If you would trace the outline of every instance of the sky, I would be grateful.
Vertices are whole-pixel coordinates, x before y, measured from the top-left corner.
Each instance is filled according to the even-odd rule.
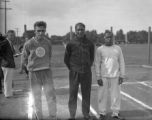
[[[98,34],[105,31],[106,29],[110,29],[111,25],[113,28],[114,32],[120,29],[123,29],[124,33],[125,33],[130,30],[148,30],[148,27],[152,25],[152,0],[10,0],[10,2],[8,2],[7,7],[13,8],[11,9],[13,10],[8,10],[7,14],[8,18],[7,22],[8,24],[8,29],[12,29],[17,30],[18,28],[18,35],[22,35],[24,31],[24,24],[28,25],[27,26],[27,29],[33,29],[33,24],[37,21],[41,20],[46,22],[47,24],[47,33],[50,35],[64,35],[69,32],[71,25],[73,28],[73,32],[75,24],[79,22],[83,22],[86,26],[86,30],[96,30]]]

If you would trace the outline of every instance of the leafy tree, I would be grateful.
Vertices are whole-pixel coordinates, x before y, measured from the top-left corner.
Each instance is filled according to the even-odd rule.
[[[136,38],[137,40],[136,35],[136,31],[129,31],[127,35],[128,35],[128,42],[131,43],[137,43],[137,42]]]
[[[94,43],[98,42],[97,41],[97,34],[96,30],[91,30],[93,31],[86,31],[86,37]]]
[[[62,44],[62,38],[64,37],[60,36],[52,35],[50,39],[52,44]]]
[[[125,36],[122,29],[120,29],[120,30],[116,32],[116,34],[115,39],[117,43],[123,43],[121,42],[125,43]]]
[[[101,33],[97,35],[97,43],[95,44],[100,45],[104,43],[104,33]]]

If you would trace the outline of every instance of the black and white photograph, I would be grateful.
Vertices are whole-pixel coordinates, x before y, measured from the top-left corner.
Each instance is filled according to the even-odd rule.
[[[0,0],[0,120],[152,120],[152,33],[152,0]]]

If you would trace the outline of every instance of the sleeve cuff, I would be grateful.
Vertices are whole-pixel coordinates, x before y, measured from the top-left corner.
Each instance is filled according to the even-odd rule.
[[[101,76],[96,76],[97,81],[98,80],[101,79]]]
[[[120,75],[120,77],[125,78],[127,76],[123,75]]]

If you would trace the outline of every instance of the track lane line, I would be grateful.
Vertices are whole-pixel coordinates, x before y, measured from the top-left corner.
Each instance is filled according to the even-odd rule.
[[[139,84],[152,88],[152,86],[147,84],[146,82],[142,82]],[[152,83],[151,82],[151,84],[152,84]]]
[[[152,110],[152,107],[137,99],[132,96],[121,90],[121,94],[126,97],[130,99],[139,104],[145,108],[150,109],[148,110]],[[142,82],[137,82],[140,84],[144,85],[144,83]],[[99,85],[95,84],[93,86],[97,87]],[[151,88],[152,88],[152,87],[151,86]]]
[[[97,118],[99,118],[99,116],[96,110],[90,105],[90,110],[93,115]],[[80,100],[81,102],[82,100],[82,95],[79,93],[78,92],[78,97]]]
[[[130,99],[139,104],[145,108],[150,109],[148,110],[152,110],[152,107],[137,99],[121,90],[121,94],[126,97]],[[32,105],[33,104],[29,101],[33,101],[31,99],[31,95],[29,94],[28,109],[28,119],[32,119],[32,115],[34,111],[32,108],[33,108]],[[142,82],[144,81],[140,82],[128,82],[122,83],[127,85],[130,84],[139,84],[150,87],[151,89],[152,87],[152,86],[149,86],[149,85],[144,82],[146,81]],[[90,111],[97,119],[99,116],[96,110],[90,105]],[[69,88],[68,84],[67,86],[62,86],[64,87],[55,88],[59,90],[60,89],[68,89]],[[82,97],[80,93],[78,93],[78,97],[80,100],[81,101],[82,101]],[[97,84],[93,84],[92,87],[98,87],[98,85]]]
[[[139,104],[145,108],[150,109],[148,110],[152,110],[152,107],[137,99],[126,93],[122,91],[121,90],[121,94],[130,99]]]

